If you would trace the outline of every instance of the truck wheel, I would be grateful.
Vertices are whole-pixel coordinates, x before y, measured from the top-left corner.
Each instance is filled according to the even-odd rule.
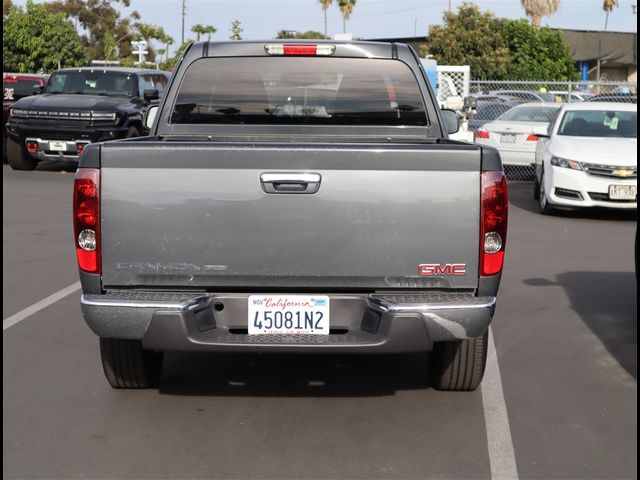
[[[537,176],[537,174],[534,178],[533,187],[533,196],[535,200],[539,200],[539,196],[540,192],[539,193],[540,185]]]
[[[484,336],[460,341],[448,342],[435,342],[433,350],[430,354],[430,364],[431,384],[435,389],[443,391],[473,391],[480,385],[485,369],[488,345],[488,330]]]
[[[540,211],[543,215],[549,215],[553,213],[554,209],[549,203],[546,194],[544,183],[544,170],[541,175],[540,181],[538,185],[538,199]]]
[[[136,126],[133,126],[129,127],[125,136],[125,138],[129,138],[138,137],[140,136],[140,132],[138,128]]]
[[[114,388],[148,388],[154,385],[161,371],[162,353],[149,351],[142,348],[142,344],[140,340],[117,339],[100,337],[100,351],[104,373],[110,385]]]
[[[12,169],[17,170],[34,170],[38,164],[38,160],[31,157],[24,146],[11,139],[8,139],[7,146],[7,160]]]

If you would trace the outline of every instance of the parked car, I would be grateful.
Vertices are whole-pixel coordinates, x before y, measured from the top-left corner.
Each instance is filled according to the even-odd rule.
[[[6,126],[9,116],[9,110],[12,105],[21,98],[33,95],[34,88],[44,86],[49,76],[48,75],[21,73],[3,73],[3,160],[5,164],[7,160],[7,144],[8,136]]]
[[[441,110],[421,71],[418,55],[407,45],[369,42],[310,42],[273,40],[265,42],[197,43],[186,50],[159,107],[150,107],[145,120],[151,128],[149,137],[89,145],[81,158],[74,185],[74,236],[83,294],[81,301],[84,318],[98,338],[106,379],[115,388],[149,388],[161,367],[162,352],[176,350],[218,352],[357,353],[430,352],[431,386],[441,390],[470,391],[479,386],[487,359],[488,335],[501,276],[507,230],[507,185],[497,150],[447,139],[458,127],[456,112]]]
[[[550,91],[546,92],[554,96],[554,101],[571,103],[569,102],[579,102],[584,101],[594,96],[593,94],[584,92],[576,91],[568,92],[570,91]]]
[[[60,69],[51,75],[42,94],[19,99],[11,108],[7,128],[9,137],[7,148],[8,161],[12,168],[18,170],[33,170],[40,160],[61,158],[76,161],[86,145],[98,141],[139,136],[147,132],[143,124],[143,110],[150,101],[159,97],[168,81],[170,74],[162,71],[131,68],[88,68]]]
[[[489,92],[490,95],[495,95],[513,97],[521,99],[524,102],[555,102],[555,98],[553,94],[546,92],[541,92],[526,90],[494,90]]]
[[[637,94],[611,93],[607,94],[602,94],[596,95],[586,101],[590,102],[605,102],[628,103],[633,103],[637,104]]]
[[[520,104],[519,102],[514,102],[503,99],[499,100],[486,101],[481,98],[478,98],[475,113],[469,118],[469,130],[475,132],[487,123],[493,121],[512,108]]]
[[[539,138],[538,133],[546,133],[548,125],[555,112],[560,108],[562,104],[556,103],[523,103],[512,108],[493,121],[486,124],[476,131],[476,143],[497,148],[500,152],[506,170],[513,178],[526,179],[533,177],[533,165],[535,161],[535,155],[536,145]]]
[[[539,200],[541,213],[548,213],[561,206],[574,208],[595,207],[637,209],[637,106],[617,103],[585,103],[565,104],[550,124],[546,135],[541,136],[536,153],[536,176],[533,195]]]

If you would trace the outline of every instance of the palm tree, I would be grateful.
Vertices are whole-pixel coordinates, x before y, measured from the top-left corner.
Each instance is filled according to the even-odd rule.
[[[208,39],[206,40],[210,41],[211,37],[211,35],[215,33],[218,30],[212,25],[205,25],[202,33],[204,33],[208,34]]]
[[[543,16],[551,16],[560,8],[560,0],[521,0],[521,3],[527,15],[531,17],[531,22],[534,27],[540,27],[541,20]]]
[[[604,30],[606,31],[607,29],[609,16],[614,7],[618,7],[618,0],[604,0],[603,3],[603,9],[606,13],[606,16]]]
[[[166,46],[165,51],[165,61],[168,61],[170,45],[174,44],[174,38],[169,35],[165,35],[162,41],[165,45]]]
[[[342,14],[343,18],[343,33],[346,33],[346,22],[350,17],[353,11],[353,9],[356,3],[356,0],[338,0],[338,4]]]
[[[324,16],[324,32],[325,38],[327,35],[327,11],[333,2],[333,0],[318,0],[321,5],[323,10]]]
[[[208,32],[205,32],[206,27],[204,25],[200,24],[196,24],[191,27],[191,31],[196,34],[196,42],[200,42],[200,35]]]

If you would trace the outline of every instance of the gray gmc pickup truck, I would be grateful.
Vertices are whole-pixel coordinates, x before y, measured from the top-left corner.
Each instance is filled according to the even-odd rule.
[[[361,42],[199,42],[184,52],[160,104],[146,112],[151,136],[88,145],[80,159],[74,186],[75,242],[83,292],[81,303],[84,318],[98,338],[106,380],[115,388],[151,387],[158,376],[164,351],[374,353],[429,352],[429,384],[439,390],[474,390],[480,385],[486,361],[489,325],[493,317],[504,257],[507,226],[507,187],[498,153],[490,148],[447,140],[458,127],[453,111],[440,111],[415,51],[405,45]]]

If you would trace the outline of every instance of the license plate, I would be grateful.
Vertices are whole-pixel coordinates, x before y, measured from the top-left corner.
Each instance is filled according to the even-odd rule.
[[[66,142],[62,141],[50,141],[49,144],[49,150],[52,151],[66,151],[67,147]]]
[[[248,300],[248,334],[304,334],[329,335],[329,327],[330,301],[328,296],[316,295],[251,295]]]
[[[516,135],[514,134],[502,134],[501,137],[501,143],[515,143],[516,139]]]
[[[632,200],[636,199],[637,194],[637,190],[636,186],[630,185],[610,185],[609,190],[609,198],[612,200]]]

